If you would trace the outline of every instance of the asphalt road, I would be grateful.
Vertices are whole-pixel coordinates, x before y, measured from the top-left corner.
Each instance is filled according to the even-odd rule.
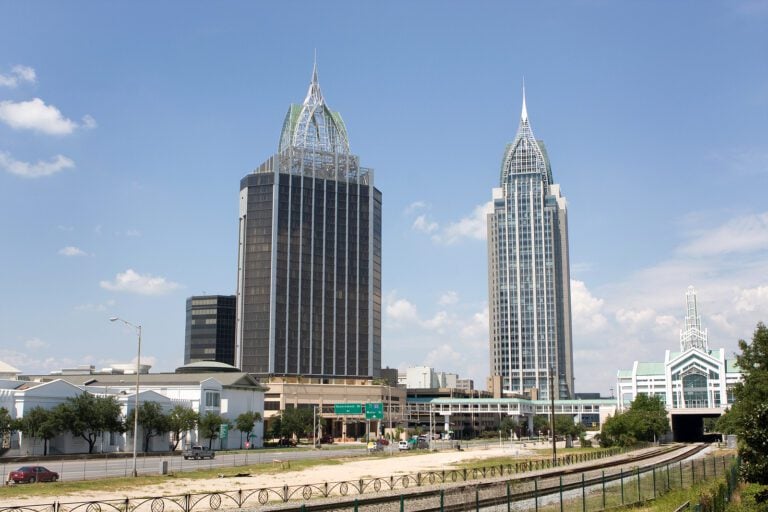
[[[286,461],[357,456],[366,454],[366,448],[361,445],[347,448],[335,449],[290,448],[282,450],[260,449],[224,454],[218,452],[214,459],[196,460],[184,460],[181,455],[159,457],[138,455],[136,462],[138,475],[155,474],[160,473],[163,462],[167,463],[169,472],[181,472],[202,469],[229,468],[251,464],[268,463],[275,461]],[[78,460],[49,460],[42,458],[37,461],[28,461],[24,463],[0,463],[0,470],[5,481],[10,472],[24,465],[41,465],[60,474],[60,481],[86,480],[106,477],[131,476],[133,469],[133,458],[94,458]]]

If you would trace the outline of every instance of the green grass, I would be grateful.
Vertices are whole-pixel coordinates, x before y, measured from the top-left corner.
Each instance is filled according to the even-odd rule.
[[[551,459],[551,450],[533,450],[534,454],[530,455],[514,456],[513,455],[487,458],[468,459],[456,467],[463,468],[472,469],[484,467],[497,466],[503,464],[513,464],[526,461],[530,461],[547,460]],[[593,453],[594,452],[607,451],[607,449],[595,448],[570,448],[557,451],[558,457],[562,455],[571,454]]]

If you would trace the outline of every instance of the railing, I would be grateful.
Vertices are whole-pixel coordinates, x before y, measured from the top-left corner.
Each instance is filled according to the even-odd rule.
[[[404,503],[409,502],[408,510],[465,510],[503,504],[521,506],[523,510],[548,511],[566,510],[597,511],[652,499],[674,488],[689,487],[695,483],[726,474],[727,458],[708,458],[628,470],[611,466],[579,472],[576,468],[556,470],[557,466],[596,460],[620,453],[620,449],[561,456],[554,466],[551,459],[532,460],[473,468],[423,472],[352,480],[277,487],[268,487],[221,492],[192,493],[180,495],[69,502],[61,501],[35,505],[0,506],[0,512],[197,512],[230,508],[259,507],[275,507],[288,503],[306,510],[379,510],[385,504],[405,510]],[[544,475],[522,475],[528,471],[554,469],[555,473]],[[441,489],[429,489],[439,485]],[[336,498],[329,501],[321,498]],[[700,509],[706,511],[720,509]]]

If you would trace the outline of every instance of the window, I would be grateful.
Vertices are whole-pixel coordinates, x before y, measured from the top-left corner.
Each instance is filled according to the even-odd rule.
[[[216,408],[220,407],[220,393],[216,391],[206,391],[205,396],[205,406],[208,407]]]

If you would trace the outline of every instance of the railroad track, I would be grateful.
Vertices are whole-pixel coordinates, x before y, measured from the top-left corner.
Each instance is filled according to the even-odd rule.
[[[518,485],[540,480],[562,477],[579,473],[635,464],[678,451],[685,445],[674,444],[662,446],[656,449],[636,454],[617,457],[607,460],[599,460],[592,464],[580,462],[577,467],[571,466],[539,470],[534,474],[492,478],[485,481],[464,482],[453,484],[443,484],[443,489],[452,493],[472,492],[478,497],[477,490],[493,487],[508,481]],[[518,490],[509,495],[478,499],[475,505],[486,507],[506,503],[508,499],[515,501],[522,501],[565,491],[580,489],[583,485],[590,486],[618,480],[623,477],[635,476],[659,467],[678,462],[694,455],[707,447],[705,443],[693,444],[674,456],[635,472],[602,476],[554,486],[541,487],[531,491]],[[413,503],[420,498],[430,498],[436,495],[438,485],[430,485],[407,491],[394,491],[372,495],[363,494],[346,498],[336,497],[324,503],[312,501],[305,504],[314,512],[341,509],[348,509],[352,506],[363,507],[395,502],[400,494],[406,496],[409,503],[409,510],[414,510]],[[446,512],[465,510],[466,503],[458,504],[444,504],[441,509]],[[268,508],[272,510],[296,509],[296,503],[286,504]],[[440,506],[427,506],[417,509],[421,512],[431,512],[441,510]]]

